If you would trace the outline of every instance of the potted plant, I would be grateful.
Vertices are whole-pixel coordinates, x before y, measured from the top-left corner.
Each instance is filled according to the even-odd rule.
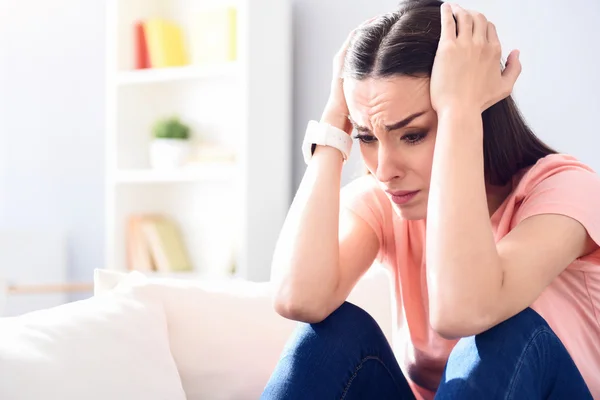
[[[154,125],[152,129],[153,139],[150,146],[150,161],[153,168],[176,168],[184,165],[187,161],[191,152],[190,135],[190,128],[176,117],[169,117],[158,120]]]

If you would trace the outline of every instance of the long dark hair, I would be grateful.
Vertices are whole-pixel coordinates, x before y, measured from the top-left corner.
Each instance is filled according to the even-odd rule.
[[[441,33],[440,7],[444,2],[435,0],[409,0],[401,3],[396,11],[379,17],[356,32],[347,52],[344,69],[344,76],[355,79],[380,78],[396,75],[419,77],[430,77]],[[521,169],[535,164],[540,158],[557,152],[538,139],[527,125],[513,99],[510,96],[484,111],[482,115],[484,133],[483,146],[486,183],[503,186]]]

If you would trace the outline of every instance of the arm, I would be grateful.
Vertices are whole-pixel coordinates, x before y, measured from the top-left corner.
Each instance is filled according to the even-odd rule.
[[[373,262],[379,248],[379,240],[369,225],[350,211],[340,211],[341,154],[335,149],[324,147],[318,147],[304,177],[287,216],[277,244],[273,260],[273,279],[277,284],[277,291],[275,299],[275,307],[278,313],[287,318],[312,323],[320,322],[343,303],[358,280]]]
[[[523,220],[506,236],[496,244],[492,232],[484,187],[480,116],[462,117],[459,112],[440,119],[439,132],[440,143],[436,143],[436,156],[432,173],[432,188],[429,201],[428,234],[428,281],[431,292],[431,321],[434,328],[445,337],[462,337],[480,333],[518,313],[530,305],[553,279],[576,259],[591,252],[597,247],[581,223],[567,216],[555,214],[535,215]]]
[[[379,248],[379,239],[371,227],[356,215],[345,211],[340,214],[340,193],[342,162],[341,152],[333,148],[317,146],[313,157],[310,162],[285,220],[274,254],[272,268],[272,281],[276,282],[275,307],[276,311],[286,318],[314,323],[321,321],[342,304],[360,277],[373,262]],[[334,75],[330,97],[321,120],[350,134],[351,126],[348,120],[348,112],[342,88],[341,70],[350,36],[334,60]]]
[[[430,300],[430,316],[432,327],[445,337],[468,336],[482,332],[528,307],[554,278],[577,258],[592,251],[596,246],[583,226],[577,220],[561,215],[536,215],[525,219],[496,245],[489,216],[484,180],[482,111],[499,100],[509,95],[520,72],[520,65],[515,52],[510,55],[504,73],[497,68],[501,52],[494,27],[480,14],[471,15],[458,7],[453,7],[458,23],[458,36],[450,8],[445,5],[442,9],[442,36],[431,79],[432,104],[438,113],[438,131],[433,161],[427,223],[427,277]]]

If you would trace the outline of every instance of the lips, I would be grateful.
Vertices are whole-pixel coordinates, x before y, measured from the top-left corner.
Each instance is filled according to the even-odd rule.
[[[418,190],[408,191],[396,191],[386,190],[386,192],[392,196],[398,196],[396,197],[403,196],[404,196],[418,192]]]
[[[419,192],[419,190],[415,191],[386,191],[391,197],[392,202],[399,206],[405,205],[406,204],[410,202]]]

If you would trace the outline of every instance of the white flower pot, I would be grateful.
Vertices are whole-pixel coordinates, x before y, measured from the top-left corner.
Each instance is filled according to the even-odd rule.
[[[152,140],[150,147],[150,163],[153,168],[164,169],[176,168],[185,165],[189,158],[191,151],[191,144],[189,140],[165,138],[157,138]]]

